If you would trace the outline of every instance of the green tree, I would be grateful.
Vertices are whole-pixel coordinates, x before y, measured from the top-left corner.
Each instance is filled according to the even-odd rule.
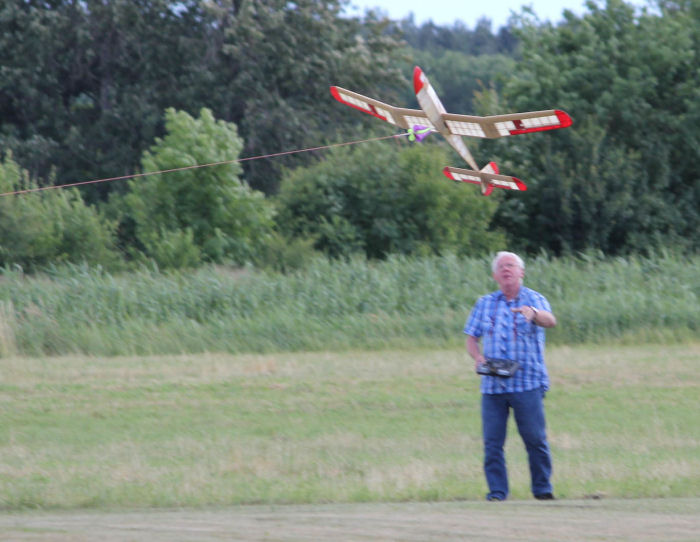
[[[451,25],[437,25],[430,20],[417,27],[412,15],[396,23],[409,46],[418,51],[428,52],[437,57],[448,51],[459,52],[470,56],[493,55],[500,54],[513,55],[517,46],[517,41],[512,34],[509,26],[501,27],[496,35],[492,31],[492,22],[487,18],[481,18],[477,21],[473,30],[469,29],[462,21],[457,21]]]
[[[483,198],[475,187],[453,184],[440,173],[448,159],[443,148],[427,144],[408,147],[404,144],[384,143],[350,149],[335,149],[325,160],[307,168],[299,168],[285,175],[277,201],[279,209],[278,223],[294,236],[314,239],[317,249],[335,257],[360,252],[371,258],[382,258],[394,253],[411,254],[439,254],[445,252],[474,255],[485,253],[504,243],[502,234],[489,230],[489,224],[497,205],[497,198]]]
[[[457,51],[444,51],[437,55],[433,53],[424,51],[414,51],[413,59],[426,73],[448,112],[459,114],[475,114],[474,94],[485,89],[494,88],[500,90],[514,69],[516,61],[510,57],[502,55],[489,55],[471,56]],[[402,97],[403,103],[407,107],[412,108],[416,107],[416,100],[412,85],[405,85]]]
[[[147,2],[87,0],[57,0],[50,2],[10,0],[0,6],[0,144],[13,150],[18,163],[25,164],[33,178],[47,179],[50,171],[55,168],[57,183],[63,183],[132,173],[137,166],[141,152],[162,130],[162,112],[167,107],[198,107],[211,90],[209,72],[216,59],[210,52],[213,40],[206,31],[209,20],[199,1],[154,0]],[[95,194],[123,185],[101,184],[90,191]]]
[[[222,77],[230,77],[230,103],[226,109],[231,112],[231,119],[239,125],[246,143],[245,155],[256,156],[288,150],[316,146],[343,131],[341,126],[368,122],[338,104],[330,95],[329,86],[338,85],[364,92],[374,92],[383,87],[400,88],[400,83],[407,74],[402,74],[397,63],[401,42],[386,30],[390,22],[369,18],[365,20],[341,16],[342,3],[337,0],[244,0],[227,34],[227,41],[222,50],[227,62],[222,68]],[[305,155],[253,161],[246,164],[246,177],[252,186],[270,194],[277,190],[282,166],[292,167],[309,162]]]
[[[144,173],[222,162],[226,162],[215,166],[188,169],[136,179],[129,182],[129,192],[123,199],[123,222],[132,221],[135,240],[145,254],[164,267],[196,266],[201,261],[243,263],[253,258],[270,235],[273,224],[272,206],[265,200],[263,194],[250,189],[240,178],[241,168],[236,160],[243,145],[234,124],[215,120],[211,112],[204,107],[196,119],[185,112],[168,109],[165,116],[166,137],[160,139],[143,155],[142,166]]]
[[[700,12],[697,1],[658,4],[662,14],[646,13],[637,16],[633,7],[619,0],[608,0],[603,8],[592,2],[587,3],[589,13],[579,19],[568,12],[564,23],[556,27],[531,25],[524,21],[520,31],[524,55],[503,94],[514,110],[563,108],[575,118],[572,129],[510,140],[506,153],[530,188],[521,201],[505,200],[499,212],[499,222],[513,235],[513,239],[531,250],[548,249],[557,253],[596,248],[612,254],[640,250],[667,243],[698,248],[700,196],[699,184],[700,142],[699,106],[700,65]]]
[[[53,167],[58,184],[128,174],[138,169],[141,154],[155,138],[163,135],[162,113],[168,106],[195,115],[203,106],[212,110],[217,118],[237,124],[246,142],[245,155],[252,156],[317,145],[342,138],[343,127],[365,123],[333,101],[327,88],[334,83],[371,92],[386,84],[393,89],[401,76],[396,63],[402,43],[388,31],[388,22],[341,16],[341,0],[307,0],[288,2],[280,0],[112,0],[51,0],[9,0],[0,4],[0,146],[13,150],[16,161],[30,170],[31,177],[46,180]],[[274,192],[279,181],[280,167],[306,163],[304,155],[249,162],[245,175],[252,186]],[[85,196],[103,201],[109,192],[125,190],[125,183],[95,184]]]
[[[24,270],[33,271],[49,265],[69,262],[90,264],[113,268],[119,265],[120,257],[115,248],[115,225],[106,219],[93,207],[86,205],[76,189],[61,189],[5,196],[0,198],[0,266],[20,265]],[[37,189],[37,184],[30,177],[29,172],[21,168],[8,152],[0,166],[0,193]]]

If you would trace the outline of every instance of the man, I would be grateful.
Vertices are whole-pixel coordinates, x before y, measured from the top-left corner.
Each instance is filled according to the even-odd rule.
[[[484,448],[484,470],[489,489],[487,500],[500,501],[507,499],[509,489],[504,450],[508,417],[511,408],[528,454],[532,493],[538,500],[554,500],[551,482],[551,458],[547,440],[543,400],[550,385],[544,359],[545,335],[544,328],[554,327],[557,323],[547,299],[539,293],[522,285],[525,270],[523,260],[512,252],[499,252],[492,263],[493,277],[500,289],[480,298],[475,305],[465,325],[467,351],[474,360],[476,369],[486,362],[486,358],[504,359],[517,362],[520,366],[511,377],[481,376],[482,403],[481,407]]]

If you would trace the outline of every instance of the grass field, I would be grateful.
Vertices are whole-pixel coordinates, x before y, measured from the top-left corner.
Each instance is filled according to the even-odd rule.
[[[462,349],[251,355],[216,354],[105,358],[70,356],[50,358],[4,358],[0,364],[0,503],[2,510],[200,507],[246,504],[280,504],[481,500],[486,490],[481,469],[481,447],[477,381]],[[564,500],[700,496],[700,376],[697,370],[700,343],[675,345],[549,347],[547,358],[553,385],[546,402],[555,473],[553,479],[557,496]],[[512,425],[507,449],[514,502],[529,499],[526,455]]]

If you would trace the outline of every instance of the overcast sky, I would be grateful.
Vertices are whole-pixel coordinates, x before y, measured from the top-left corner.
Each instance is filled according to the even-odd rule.
[[[453,0],[350,0],[350,7],[345,11],[351,15],[362,15],[367,8],[378,8],[385,12],[392,19],[401,19],[413,13],[416,24],[421,24],[430,20],[439,25],[450,25],[460,19],[467,27],[473,28],[480,17],[485,17],[491,19],[494,31],[505,24],[512,12],[520,13],[522,6],[530,6],[541,21],[548,20],[555,23],[561,20],[563,11],[567,9],[578,15],[588,12],[584,0],[486,0],[477,2]],[[637,6],[646,5],[644,0],[627,1]],[[598,0],[599,5],[605,5],[602,1]]]

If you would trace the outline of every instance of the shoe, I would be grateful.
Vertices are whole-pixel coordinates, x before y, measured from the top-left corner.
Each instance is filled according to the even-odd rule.
[[[541,494],[537,494],[533,496],[538,500],[555,500],[554,494],[550,493],[543,493]]]
[[[492,495],[487,497],[487,501],[492,502],[501,502],[505,500],[506,499],[498,496]]]

